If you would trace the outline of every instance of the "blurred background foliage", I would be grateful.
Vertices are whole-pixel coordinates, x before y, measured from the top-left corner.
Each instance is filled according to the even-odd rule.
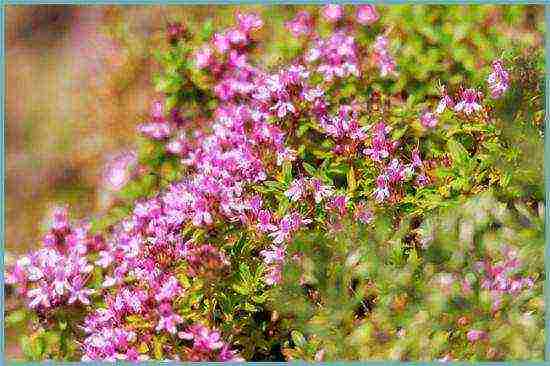
[[[147,119],[152,100],[162,97],[153,88],[154,75],[161,69],[152,56],[155,50],[166,47],[166,24],[178,20],[200,34],[191,41],[197,46],[210,36],[212,32],[231,25],[236,7],[215,5],[189,6],[21,6],[7,6],[6,17],[6,248],[8,257],[35,247],[41,231],[41,222],[51,204],[58,202],[69,203],[77,217],[104,212],[110,203],[108,193],[100,187],[103,166],[113,154],[136,147],[136,126]],[[504,52],[523,55],[527,63],[534,49],[540,48],[544,41],[544,7],[523,5],[437,6],[380,6],[381,20],[376,27],[389,33],[392,49],[398,61],[399,82],[378,87],[388,89],[398,101],[420,102],[438,96],[436,88],[440,80],[454,90],[463,83],[475,86],[483,84],[486,74],[479,71]],[[238,6],[241,11],[251,10],[260,13],[266,24],[256,36],[261,42],[255,53],[256,62],[272,68],[291,58],[300,45],[282,25],[298,11],[313,6]],[[542,176],[542,169],[526,169],[529,179],[536,184]],[[534,146],[533,156],[541,159],[534,167],[542,167],[542,152]],[[8,343],[7,353],[20,353]],[[526,115],[526,121],[535,117]]]

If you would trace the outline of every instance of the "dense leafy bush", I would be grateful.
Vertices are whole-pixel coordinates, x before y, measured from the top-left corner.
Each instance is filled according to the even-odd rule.
[[[140,138],[137,150],[113,160],[106,169],[105,184],[118,198],[110,213],[83,223],[69,219],[66,207],[55,210],[41,249],[23,257],[8,269],[7,279],[26,304],[8,315],[6,322],[31,324],[31,333],[22,337],[22,348],[29,359],[97,359],[272,360],[291,359],[324,360],[394,359],[399,360],[473,360],[542,359],[543,350],[543,207],[542,169],[544,57],[539,47],[523,53],[526,41],[511,42],[490,27],[478,32],[475,25],[490,20],[489,7],[462,20],[463,8],[390,7],[380,14],[373,6],[344,7],[329,4],[314,13],[300,11],[284,24],[293,41],[280,48],[281,58],[269,67],[261,67],[262,46],[256,37],[264,22],[255,14],[237,12],[233,28],[216,32],[209,23],[196,30],[175,22],[168,25],[166,50],[155,55],[165,70],[155,78],[155,87],[166,99],[154,103],[149,122],[139,125]],[[500,15],[513,17],[525,8],[502,8]],[[402,28],[388,28],[396,19],[403,20]]]

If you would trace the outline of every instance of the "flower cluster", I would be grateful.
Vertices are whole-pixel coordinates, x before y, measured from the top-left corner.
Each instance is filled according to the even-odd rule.
[[[29,307],[43,312],[68,305],[75,304],[90,305],[90,297],[95,291],[87,285],[94,266],[88,261],[87,254],[100,248],[104,245],[101,237],[90,235],[88,224],[74,225],[70,223],[66,207],[59,207],[54,209],[51,222],[50,229],[43,239],[43,248],[22,257],[17,261],[6,277],[6,284],[17,285],[19,294],[29,298]]]
[[[341,5],[326,5],[320,12],[332,32],[321,37],[314,30],[314,17],[304,10],[284,24],[295,37],[304,37],[302,54],[273,71],[254,66],[252,34],[264,25],[257,14],[235,13],[235,26],[215,34],[194,53],[195,66],[214,94],[211,110],[192,128],[183,121],[176,107],[167,112],[165,102],[154,102],[150,122],[140,125],[137,130],[163,148],[163,158],[180,164],[186,175],[131,203],[126,216],[113,224],[100,235],[91,235],[89,224],[71,224],[66,209],[57,209],[41,249],[19,259],[8,272],[7,284],[17,285],[19,293],[28,299],[29,307],[44,315],[51,309],[70,306],[86,311],[80,326],[85,335],[79,344],[83,360],[145,360],[151,356],[196,361],[242,361],[241,355],[222,339],[234,341],[245,349],[247,343],[239,338],[240,328],[231,333],[219,323],[218,309],[233,301],[226,287],[218,299],[190,293],[199,287],[210,295],[235,278],[229,273],[245,259],[235,253],[247,250],[257,255],[249,261],[262,269],[263,279],[247,278],[247,289],[233,283],[228,287],[260,304],[265,300],[251,295],[259,284],[267,288],[281,283],[288,249],[297,233],[309,227],[337,232],[346,218],[368,225],[373,222],[378,209],[401,202],[407,193],[413,196],[432,183],[431,165],[437,164],[422,146],[422,137],[394,135],[395,119],[384,111],[370,113],[370,107],[361,95],[341,95],[342,84],[366,82],[364,75],[398,76],[396,62],[390,52],[388,35],[379,35],[369,49],[363,44]],[[490,291],[497,311],[504,294],[515,294],[532,286],[533,280],[514,275],[520,264],[513,251],[507,251],[505,263],[480,263],[481,288]],[[484,109],[485,96],[475,88],[466,88],[451,98],[444,89],[437,108],[422,111],[420,123],[435,130],[443,113],[448,110],[468,121]],[[105,181],[110,189],[117,192],[137,173],[138,155],[130,153],[114,158],[105,171]],[[494,99],[502,96],[509,86],[509,76],[501,60],[496,60],[487,84]],[[375,24],[381,16],[373,5],[357,6],[354,21],[362,26]],[[185,31],[181,25],[170,25],[169,41],[176,44]],[[485,338],[482,331],[471,330],[467,337],[472,342]],[[454,278],[442,276],[439,284],[449,287]],[[249,311],[257,308],[248,302],[240,308]],[[241,316],[237,313],[224,316],[228,322]],[[243,249],[242,240],[255,241]],[[196,302],[183,311],[185,301]]]

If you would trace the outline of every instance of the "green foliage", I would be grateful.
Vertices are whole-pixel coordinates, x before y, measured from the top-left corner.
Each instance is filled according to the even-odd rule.
[[[518,249],[522,267],[520,274],[535,279],[544,276],[544,229],[542,212],[534,211],[520,201],[511,202],[513,207],[499,201],[488,191],[451,208],[440,210],[416,225],[404,219],[396,231],[388,230],[389,218],[380,218],[372,228],[349,222],[335,236],[322,231],[303,233],[290,246],[294,259],[284,266],[284,284],[270,291],[270,307],[281,314],[282,322],[290,337],[285,354],[293,359],[315,360],[315,355],[323,349],[324,360],[431,360],[450,355],[456,360],[542,359],[544,346],[543,338],[544,316],[542,282],[516,296],[505,295],[498,311],[492,310],[489,294],[479,286],[482,280],[475,268],[476,262],[488,259],[501,260],[503,245],[509,245]],[[473,344],[466,339],[466,331],[473,328],[488,331],[490,335],[488,341]],[[472,282],[472,293],[464,292],[462,283],[467,279]]]

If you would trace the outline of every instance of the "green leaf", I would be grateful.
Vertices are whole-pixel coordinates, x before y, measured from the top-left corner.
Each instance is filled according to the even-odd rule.
[[[290,184],[293,178],[292,173],[292,163],[287,161],[285,162],[284,162],[282,167],[283,177],[283,182],[287,184],[287,185]]]
[[[356,190],[357,186],[357,182],[355,176],[355,172],[353,167],[352,165],[348,171],[347,176],[348,191],[350,192],[354,192]]]
[[[303,167],[309,175],[314,176],[318,175],[317,174],[317,172],[316,168],[312,165],[306,162],[303,162],[302,165]]]
[[[447,142],[447,148],[451,157],[453,161],[460,165],[465,165],[470,162],[470,157],[468,151],[464,148],[462,144],[453,139],[449,139]]]
[[[296,346],[301,347],[305,345],[306,343],[306,341],[305,337],[299,332],[297,331],[293,331],[292,330],[291,335],[292,340]]]
[[[12,312],[5,318],[6,326],[13,326],[24,321],[27,317],[27,311],[24,309],[19,309],[13,312]]]

